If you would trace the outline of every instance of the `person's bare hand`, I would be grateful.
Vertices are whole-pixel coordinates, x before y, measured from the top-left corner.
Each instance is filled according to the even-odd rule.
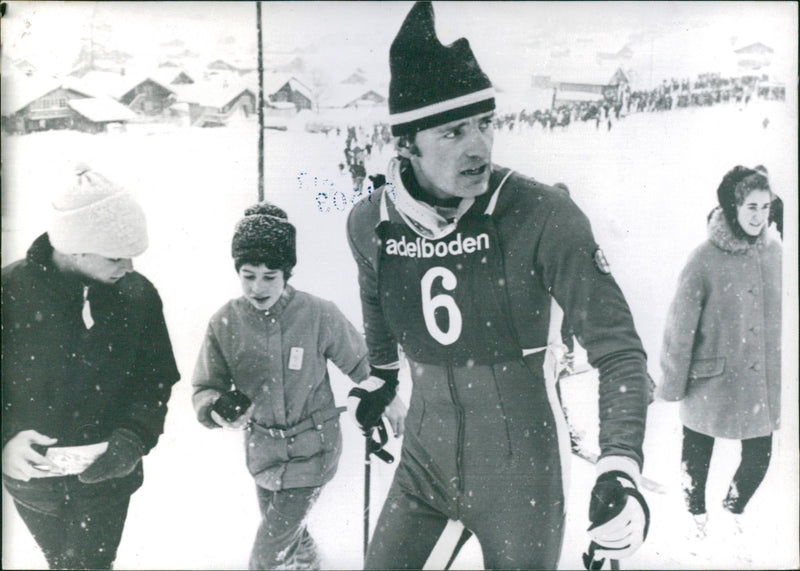
[[[32,445],[50,446],[56,443],[57,439],[49,437],[31,429],[22,431],[11,438],[2,450],[2,469],[3,473],[17,480],[27,481],[33,478],[45,477],[52,471],[58,472],[59,468],[49,459],[35,450]]]

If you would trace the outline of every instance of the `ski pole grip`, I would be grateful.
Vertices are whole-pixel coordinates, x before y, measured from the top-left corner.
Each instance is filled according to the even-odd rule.
[[[382,420],[375,428],[377,428],[379,440],[377,441],[372,438],[373,431],[368,437],[367,441],[370,453],[373,454],[383,461],[390,464],[394,462],[394,456],[382,448],[388,441],[388,434],[383,420]]]

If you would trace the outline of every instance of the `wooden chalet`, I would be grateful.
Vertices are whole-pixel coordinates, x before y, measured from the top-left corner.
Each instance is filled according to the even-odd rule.
[[[76,81],[89,92],[98,97],[107,96],[116,100],[138,114],[149,116],[162,115],[175,101],[175,92],[161,81],[152,76],[141,73],[136,74],[116,73],[101,71],[90,71]]]
[[[387,106],[387,96],[377,88],[372,88],[358,84],[346,84],[342,83],[334,86],[327,90],[321,98],[320,107],[327,108],[342,109],[372,107],[383,106]]]
[[[110,98],[86,98],[69,100],[68,104],[76,114],[72,124],[75,129],[91,133],[99,133],[108,131],[109,126],[115,124],[123,125],[136,119],[136,114],[127,107]]]
[[[120,96],[117,98],[119,102],[126,106],[135,112],[147,115],[158,115],[163,113],[174,101],[175,92],[153,79],[147,77],[137,82]]]
[[[52,77],[44,78],[12,77],[4,76],[2,105],[3,127],[7,132],[23,134],[39,131],[59,129],[72,129],[95,133],[105,131],[110,123],[124,124],[135,119],[136,115],[124,106],[108,97],[95,97],[93,93],[78,85],[72,77],[62,81]]]
[[[270,102],[289,102],[294,104],[297,111],[313,108],[313,95],[311,90],[303,83],[295,77],[290,75],[273,73],[264,75],[264,93]]]
[[[734,50],[734,53],[737,59],[737,65],[740,71],[745,72],[752,72],[762,70],[770,67],[772,63],[774,51],[772,48],[760,42],[756,42]]]
[[[254,116],[257,106],[257,90],[245,82],[216,82],[210,81],[197,81],[193,84],[175,86],[177,104],[174,108],[180,114],[184,108],[188,116],[188,123],[193,126],[204,127],[223,126],[229,123],[233,117],[246,118]]]

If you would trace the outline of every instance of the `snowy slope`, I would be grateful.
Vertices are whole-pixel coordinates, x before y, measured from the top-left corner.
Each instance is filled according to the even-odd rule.
[[[232,229],[244,208],[256,200],[256,129],[254,124],[213,130],[138,131],[94,136],[71,132],[51,132],[3,138],[3,265],[21,257],[31,240],[44,229],[49,193],[63,186],[75,162],[85,161],[138,193],[150,218],[151,246],[135,265],[159,287],[182,378],[173,391],[165,433],[156,449],[145,459],[146,483],[134,496],[117,561],[119,569],[245,569],[258,515],[253,484],[245,468],[240,433],[204,430],[193,418],[190,379],[208,316],[239,291],[229,252]],[[549,183],[564,182],[593,222],[593,229],[628,300],[649,357],[650,372],[657,381],[661,332],[679,271],[691,250],[704,238],[705,217],[715,202],[715,189],[724,172],[736,164],[765,164],[790,217],[797,213],[796,112],[792,104],[756,103],[742,110],[734,105],[629,116],[608,132],[589,124],[572,124],[567,131],[497,133],[494,160]],[[667,494],[646,494],[652,510],[652,535],[638,554],[621,565],[627,568],[794,568],[798,567],[797,360],[797,218],[786,221],[785,282],[787,305],[785,322],[784,429],[778,433],[771,469],[748,509],[752,533],[740,542],[753,556],[749,562],[732,554],[730,537],[709,537],[711,558],[699,559],[687,554],[682,536],[687,524],[680,489],[680,425],[675,404],[657,403],[649,408],[645,474],[667,487]],[[293,285],[335,302],[354,323],[361,324],[355,266],[347,246],[343,228],[353,193],[348,176],[338,174],[344,140],[290,130],[266,133],[266,197],[285,208],[298,229],[298,262]],[[329,569],[360,568],[362,561],[363,441],[350,421],[345,421],[345,447],[337,476],[327,487],[308,521]],[[581,460],[574,460],[561,568],[578,568],[586,541],[588,495],[594,480],[593,468]],[[3,569],[41,568],[45,561],[3,493]],[[712,521],[739,458],[734,442],[721,442],[712,464],[708,487]],[[596,434],[596,387],[588,374],[584,386],[570,392],[567,402],[587,434]],[[371,522],[375,521],[394,468],[374,461]],[[480,547],[472,540],[454,566],[463,569],[481,569]],[[350,382],[337,371],[332,377],[338,404],[344,404]],[[369,173],[382,171],[389,153],[368,163]],[[316,193],[327,193],[321,212]],[[765,115],[771,119],[767,130],[760,124]],[[389,448],[399,456],[399,441]]]

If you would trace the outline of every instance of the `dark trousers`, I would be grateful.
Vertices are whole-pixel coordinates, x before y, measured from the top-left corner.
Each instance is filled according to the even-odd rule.
[[[482,502],[479,497],[468,509],[476,512],[461,519],[465,526],[473,532],[480,543],[483,554],[485,569],[556,569],[560,555],[564,524],[563,503],[544,505],[531,511],[530,495],[525,502],[513,491],[513,482],[507,489],[499,479],[492,501]],[[370,570],[399,569],[423,569],[448,522],[449,517],[431,506],[423,499],[404,490],[395,479],[390,489],[368,547],[364,568]]]
[[[41,549],[51,569],[111,569],[117,553],[128,511],[131,495],[141,486],[143,479],[141,463],[133,473],[123,478],[109,480],[95,484],[83,484],[74,476],[34,479],[26,482],[3,476],[3,483],[13,499],[18,512]]]
[[[130,495],[107,498],[102,497],[86,498],[74,497],[66,494],[58,498],[13,500],[18,512],[41,549],[51,569],[111,569],[117,553],[129,507]]]
[[[257,494],[262,518],[256,536],[249,564],[249,569],[319,569],[319,559],[316,546],[305,525],[305,519],[311,508],[318,498],[322,488],[318,487],[292,488],[284,490],[272,491],[257,486]]]
[[[771,459],[772,435],[741,440],[741,458],[739,466],[734,476],[723,504],[726,509],[735,514],[741,514],[765,477]],[[682,467],[686,477],[683,489],[687,508],[694,515],[706,513],[705,492],[710,463],[714,445],[714,438],[694,431],[683,426]]]

